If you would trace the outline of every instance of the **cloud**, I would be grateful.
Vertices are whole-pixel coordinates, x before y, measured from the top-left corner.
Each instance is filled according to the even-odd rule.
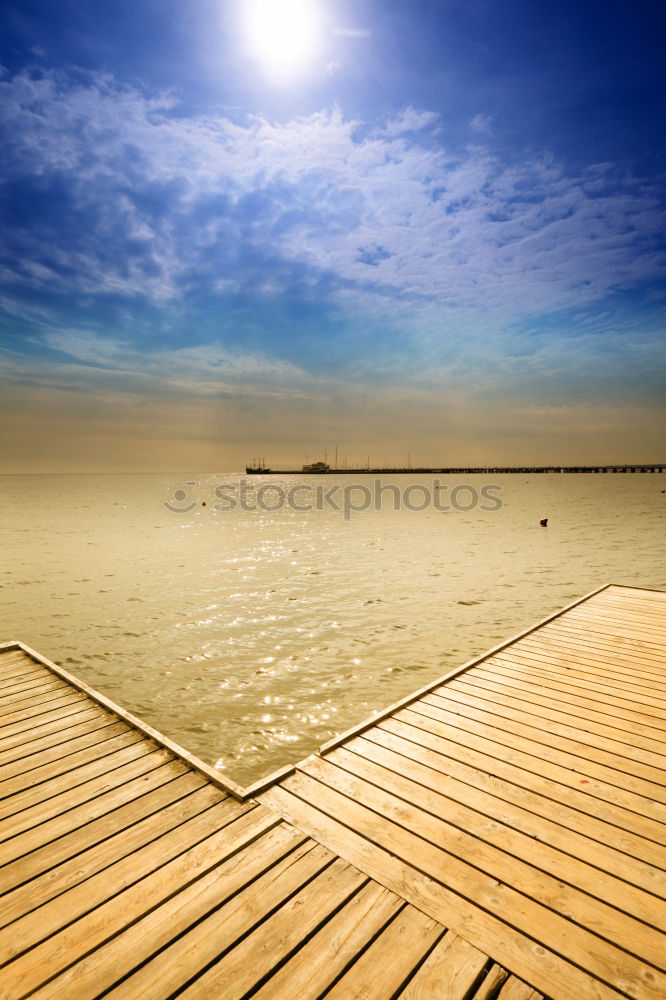
[[[489,114],[479,113],[474,116],[470,122],[470,127],[473,131],[487,135],[491,134],[491,118]]]
[[[108,311],[125,326],[127,346],[142,337],[141,309],[152,311],[152,327],[165,339],[189,336],[202,342],[221,342],[240,350],[247,337],[267,356],[286,356],[296,336],[301,353],[306,339],[356,356],[367,342],[367,357],[375,355],[379,336],[387,357],[408,357],[409,344],[435,345],[451,366],[477,342],[544,313],[588,308],[619,293],[640,289],[666,277],[664,196],[656,182],[620,174],[606,163],[573,172],[547,154],[511,164],[485,147],[449,151],[441,143],[439,115],[409,107],[382,124],[353,121],[336,108],[284,122],[187,112],[169,94],[147,95],[102,74],[63,74],[32,71],[0,81],[0,127],[4,134],[5,164],[0,194],[6,221],[0,241],[0,278],[8,311],[43,330],[54,326],[54,302],[61,309]],[[478,114],[471,125],[481,135],[489,122]],[[366,331],[343,344],[343,328]]]

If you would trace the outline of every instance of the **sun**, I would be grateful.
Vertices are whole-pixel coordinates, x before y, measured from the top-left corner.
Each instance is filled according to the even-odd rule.
[[[285,81],[302,75],[317,54],[321,40],[321,9],[316,0],[243,0],[242,4],[245,32],[250,49],[271,79]]]

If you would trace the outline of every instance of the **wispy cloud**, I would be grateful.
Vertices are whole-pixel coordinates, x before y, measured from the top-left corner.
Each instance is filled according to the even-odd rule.
[[[6,322],[12,345],[33,355],[39,346],[50,355],[42,370],[26,364],[18,381],[50,377],[58,384],[160,397],[235,398],[334,399],[350,410],[349,393],[396,391],[401,384],[431,402],[446,389],[451,400],[498,399],[510,393],[527,407],[619,395],[627,405],[641,393],[654,396],[662,342],[648,311],[639,321],[605,306],[666,277],[663,237],[666,220],[659,184],[597,164],[574,173],[549,155],[509,164],[482,144],[454,152],[443,147],[440,116],[408,107],[382,124],[354,121],[335,109],[281,123],[257,117],[186,115],[170,95],[146,95],[102,75],[68,76],[33,72],[0,81],[0,123],[7,142],[2,197],[8,222],[0,238],[0,262]],[[476,133],[481,138],[487,122],[477,115]],[[17,377],[17,354],[8,369]]]
[[[548,156],[511,166],[479,147],[452,155],[428,135],[438,116],[410,109],[370,133],[335,110],[280,124],[257,118],[236,122],[224,117],[182,117],[170,96],[148,97],[100,75],[77,81],[52,75],[21,75],[0,84],[8,160],[4,189],[10,221],[3,238],[4,283],[40,289],[74,289],[83,294],[114,294],[145,297],[157,302],[186,294],[193,283],[207,283],[211,291],[239,282],[281,288],[280,262],[302,266],[305,282],[325,273],[368,296],[377,284],[399,296],[421,296],[444,307],[501,308],[510,313],[588,303],[609,293],[666,276],[666,256],[660,241],[666,219],[657,186],[598,165],[574,175]],[[358,247],[378,245],[387,251],[370,278]]]

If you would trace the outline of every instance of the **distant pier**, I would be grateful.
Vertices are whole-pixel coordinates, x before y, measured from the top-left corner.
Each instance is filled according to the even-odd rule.
[[[247,468],[246,475],[365,475],[369,474],[396,475],[408,474],[415,475],[425,475],[514,474],[593,473],[597,474],[662,473],[666,467],[665,462],[658,464],[591,465],[562,466],[558,465],[530,466],[489,466],[387,467],[375,467],[371,466],[340,468],[306,466],[300,469],[272,469],[263,467]]]

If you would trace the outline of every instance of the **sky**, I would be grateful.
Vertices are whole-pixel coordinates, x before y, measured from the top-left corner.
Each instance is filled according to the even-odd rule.
[[[0,473],[234,471],[258,455],[275,469],[338,453],[352,463],[495,464],[665,461],[666,151],[664,120],[666,15],[662,3],[584,0],[335,0],[25,0],[0,4],[0,432]]]

